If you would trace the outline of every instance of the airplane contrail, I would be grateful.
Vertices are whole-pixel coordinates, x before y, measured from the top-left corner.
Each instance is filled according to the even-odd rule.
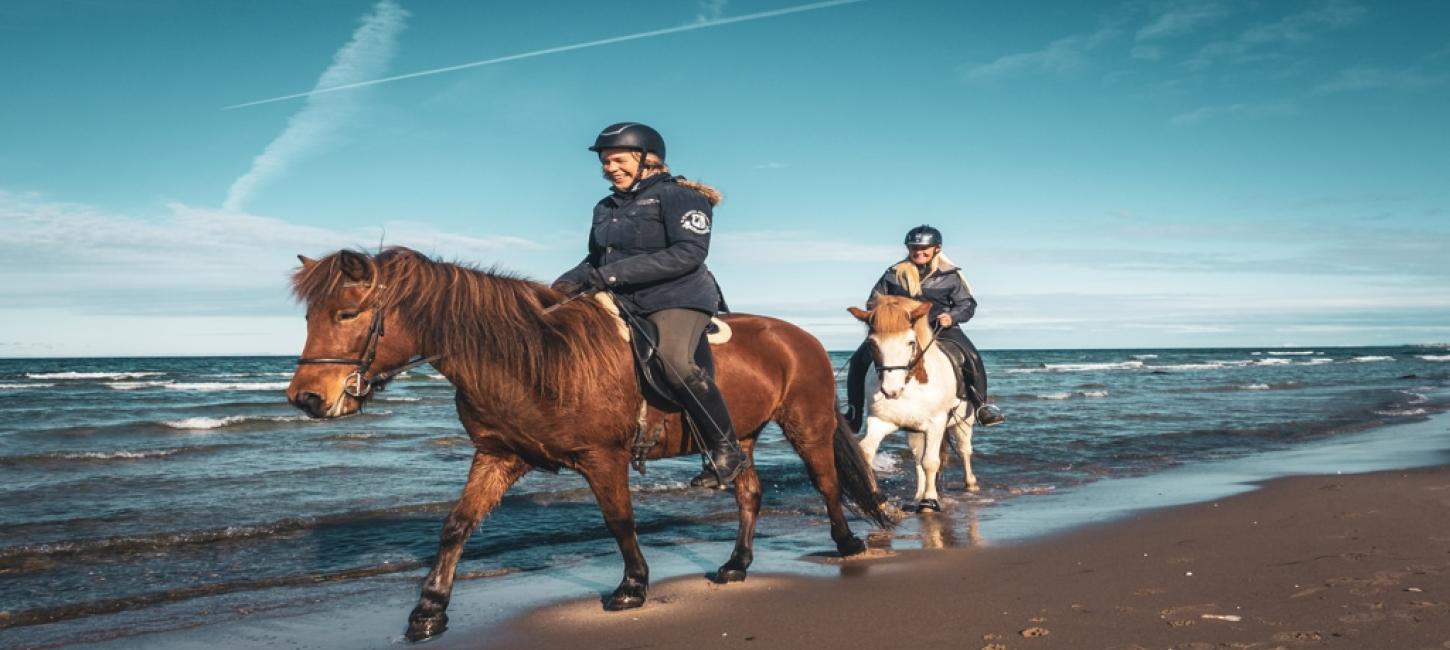
[[[552,54],[641,39],[787,15],[868,1],[864,0],[830,0],[808,4],[655,30],[533,51],[376,79],[315,89],[309,91],[225,106],[222,110],[229,110],[283,101],[413,78],[433,75]]]

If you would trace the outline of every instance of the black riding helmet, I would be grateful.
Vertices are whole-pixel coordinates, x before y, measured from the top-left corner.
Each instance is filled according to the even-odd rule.
[[[905,237],[904,244],[907,246],[941,246],[943,241],[941,232],[937,229],[929,225],[923,224],[909,230]]]
[[[636,150],[646,154],[655,153],[661,161],[665,161],[666,153],[665,141],[659,132],[645,124],[630,122],[611,124],[602,130],[589,150],[598,153],[605,149],[615,148]]]

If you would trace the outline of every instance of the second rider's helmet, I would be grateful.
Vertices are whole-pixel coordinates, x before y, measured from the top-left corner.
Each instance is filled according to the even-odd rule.
[[[589,150],[597,153],[604,149],[615,148],[636,150],[646,154],[655,153],[661,161],[665,161],[666,149],[664,139],[658,131],[644,124],[632,122],[624,122],[610,125],[602,130]]]
[[[943,240],[941,232],[937,229],[929,225],[924,224],[913,228],[907,232],[904,242],[906,246],[941,246]]]

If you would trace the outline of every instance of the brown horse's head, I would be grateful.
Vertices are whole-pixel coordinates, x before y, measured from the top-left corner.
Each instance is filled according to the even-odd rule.
[[[930,312],[931,304],[899,296],[878,295],[873,310],[867,311],[853,307],[847,308],[851,314],[869,326],[868,338],[874,359],[881,376],[881,391],[888,398],[899,397],[909,376],[921,383],[928,381],[924,364],[917,359],[932,337],[927,317]]]
[[[320,260],[314,260],[298,255],[303,265],[293,275],[293,292],[306,305],[307,337],[298,365],[287,391],[288,401],[314,418],[330,418],[358,412],[371,395],[373,387],[369,380],[381,372],[403,365],[416,351],[411,335],[398,321],[397,310],[388,308],[381,266],[374,257],[351,251],[341,251]]]

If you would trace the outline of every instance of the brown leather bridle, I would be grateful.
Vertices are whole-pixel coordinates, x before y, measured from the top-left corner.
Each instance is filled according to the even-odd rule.
[[[388,382],[404,372],[440,359],[442,355],[427,356],[415,355],[402,365],[382,373],[370,376],[366,373],[375,359],[380,340],[384,335],[384,324],[383,312],[380,307],[375,307],[372,321],[369,328],[368,338],[362,353],[357,358],[302,357],[297,360],[297,365],[318,364],[336,364],[355,365],[355,369],[344,379],[343,392],[356,399],[361,399],[376,390],[383,390]]]

